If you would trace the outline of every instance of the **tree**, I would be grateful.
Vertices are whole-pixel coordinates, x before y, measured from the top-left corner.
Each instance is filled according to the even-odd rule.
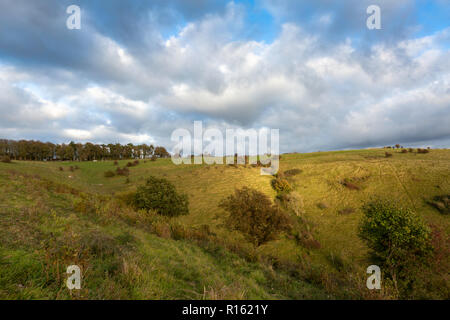
[[[227,211],[229,215],[226,220],[226,224],[230,229],[242,232],[247,238],[250,241],[257,246],[259,246],[267,241],[274,240],[280,232],[289,229],[289,217],[284,213],[280,207],[272,203],[268,196],[256,190],[245,187],[241,189],[237,189],[233,194],[220,202],[219,206]]]
[[[154,151],[154,155],[160,158],[166,158],[170,157],[170,155],[164,147],[160,146],[157,146]]]
[[[76,150],[74,144],[73,146],[69,145],[66,145],[64,149],[64,158],[65,160],[69,160],[73,161],[75,157],[75,152]]]
[[[122,158],[125,159],[131,159],[133,154],[133,144],[130,143],[122,147]]]
[[[16,160],[36,160],[40,161],[47,160],[68,160],[72,161],[76,160],[87,161],[103,159],[111,159],[115,160],[124,159],[136,159],[152,157],[155,149],[153,145],[148,145],[144,144],[135,146],[130,143],[126,145],[117,144],[100,145],[87,142],[83,144],[72,141],[68,144],[54,144],[50,142],[44,143],[40,141],[27,140],[13,141],[15,140],[0,139],[0,156],[6,156]],[[157,150],[158,157],[169,157],[170,155],[164,147],[158,147]]]
[[[176,190],[174,185],[166,179],[150,176],[147,180],[145,185],[138,187],[133,199],[133,204],[137,209],[154,210],[162,215],[169,216],[187,215],[189,213],[188,206],[188,197],[184,194],[179,194]]]
[[[143,158],[145,159],[152,156],[153,155],[154,147],[153,145],[147,146],[149,145],[144,144],[141,146]]]
[[[69,160],[75,160],[75,159],[78,155],[77,150],[77,146],[74,141],[72,141],[69,143],[69,147],[72,149],[70,153],[72,155],[72,159]]]
[[[389,202],[380,200],[375,200],[363,206],[364,215],[359,228],[359,235],[366,243],[372,251],[372,255],[376,263],[379,263],[384,266],[387,272],[393,280],[397,288],[397,279],[404,279],[408,272],[409,267],[416,266],[426,261],[432,251],[430,231],[420,219],[411,210],[407,209],[399,208]]]

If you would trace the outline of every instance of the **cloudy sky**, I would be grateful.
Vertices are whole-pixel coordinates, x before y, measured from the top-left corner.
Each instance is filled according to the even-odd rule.
[[[392,0],[244,0],[240,1],[186,0],[149,0],[145,1],[101,0],[0,0],[0,138],[35,139],[60,143],[71,141],[106,143],[154,143],[171,147],[170,134],[177,128],[192,129],[194,120],[202,120],[206,128],[268,128],[280,130],[281,152],[331,150],[401,144],[408,146],[450,147],[450,1]],[[66,8],[73,3],[81,8],[81,30],[68,30]],[[381,30],[367,30],[367,7],[373,4],[381,7]]]

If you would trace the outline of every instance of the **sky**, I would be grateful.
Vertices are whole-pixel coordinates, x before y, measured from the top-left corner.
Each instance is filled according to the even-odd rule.
[[[171,132],[182,127],[192,131],[194,121],[203,121],[203,128],[231,129],[280,129],[280,152],[306,152],[376,147],[399,143],[409,147],[450,147],[450,0],[341,0],[235,0],[149,0],[145,1],[99,0],[0,0],[0,138],[30,139],[60,143],[69,141],[103,143],[149,143],[172,147]],[[366,8],[377,4],[381,10],[381,30],[368,30]],[[81,29],[67,29],[68,5],[78,5],[81,9]]]

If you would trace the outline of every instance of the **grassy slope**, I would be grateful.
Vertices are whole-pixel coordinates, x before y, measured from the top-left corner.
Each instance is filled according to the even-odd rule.
[[[226,241],[235,241],[239,235],[229,233],[221,226],[223,213],[216,205],[235,188],[246,185],[263,191],[273,198],[275,194],[270,185],[270,177],[259,175],[259,169],[250,167],[173,165],[169,159],[147,162],[131,168],[130,183],[126,184],[124,177],[105,178],[103,174],[106,170],[115,169],[112,162],[53,163],[31,162],[0,163],[0,245],[0,298],[69,298],[63,283],[63,266],[75,261],[88,269],[85,279],[86,287],[78,296],[82,298],[145,298],[149,299],[208,298],[327,298],[323,290],[260,264],[248,262],[232,253],[201,248],[191,242],[160,238],[139,228],[132,227],[117,219],[106,220],[90,215],[80,215],[72,209],[78,195],[48,191],[38,183],[42,178],[71,186],[84,192],[107,195],[132,189],[144,182],[148,175],[162,176],[174,182],[179,190],[190,195],[190,216],[176,218],[181,224],[194,227],[207,224]],[[391,198],[401,205],[413,208],[428,222],[442,226],[448,235],[450,228],[449,220],[424,202],[436,195],[450,194],[450,150],[433,150],[428,154],[403,154],[394,152],[394,158],[384,158],[384,150],[365,150],[282,155],[281,170],[298,168],[304,171],[292,179],[296,192],[302,196],[304,216],[314,227],[314,234],[321,244],[321,249],[308,250],[296,244],[294,240],[283,238],[260,247],[258,251],[286,263],[295,262],[305,256],[333,272],[335,268],[329,257],[337,257],[363,278],[367,264],[367,249],[357,236],[357,225],[361,216],[360,206],[373,195]],[[349,190],[339,182],[346,178],[355,180],[361,190]],[[53,253],[68,243],[75,243],[78,250]],[[339,215],[338,210],[349,207],[356,210],[348,215]],[[86,247],[98,254],[82,255]],[[80,169],[70,173],[68,167],[79,165]],[[23,174],[37,175],[41,178],[23,177]],[[326,209],[319,209],[318,203],[326,204]],[[21,174],[12,176],[10,169]],[[122,167],[127,161],[120,161]]]
[[[81,214],[73,209],[80,197],[69,193],[63,187],[55,189],[58,184],[48,186],[45,177],[60,181],[75,181],[79,178],[93,179],[91,175],[85,175],[80,173],[92,169],[92,163],[80,163],[81,170],[71,173],[60,173],[58,167],[50,168],[53,164],[31,163],[16,163],[9,165],[0,164],[0,214],[0,267],[0,298],[17,299],[62,299],[71,298],[64,284],[66,266],[73,264],[81,265],[84,272],[83,289],[72,297],[96,299],[191,299],[214,298],[238,299],[323,298],[327,297],[322,291],[309,284],[299,281],[293,282],[287,275],[275,274],[273,270],[257,264],[248,262],[232,253],[214,248],[210,250],[203,249],[188,241],[178,241],[159,237],[138,227],[131,227],[119,219],[107,216],[101,217],[90,214]],[[94,191],[95,187],[86,184],[84,190]],[[68,174],[75,176],[79,173],[80,177],[68,178]]]

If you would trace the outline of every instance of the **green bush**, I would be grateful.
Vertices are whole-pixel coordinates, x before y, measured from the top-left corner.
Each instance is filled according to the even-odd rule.
[[[268,241],[276,239],[277,235],[282,231],[289,229],[289,218],[278,206],[273,204],[268,196],[256,190],[245,187],[237,190],[233,194],[221,201],[219,206],[227,211],[229,215],[226,220],[226,224],[230,229],[240,231],[246,236],[249,241],[258,246]]]
[[[359,235],[367,244],[371,250],[376,263],[380,263],[384,268],[385,272],[391,277],[397,287],[396,281],[400,280],[402,281],[411,280],[410,270],[414,269],[426,262],[432,252],[431,239],[431,235],[430,231],[420,219],[411,210],[407,209],[399,208],[387,201],[375,200],[363,206],[364,215],[361,222],[359,230]]]
[[[172,183],[163,178],[157,178],[152,176],[147,179],[145,186],[139,186],[133,198],[133,204],[137,209],[154,210],[162,215],[169,216],[187,215],[189,213],[188,208],[188,200],[187,195],[178,193]]]

